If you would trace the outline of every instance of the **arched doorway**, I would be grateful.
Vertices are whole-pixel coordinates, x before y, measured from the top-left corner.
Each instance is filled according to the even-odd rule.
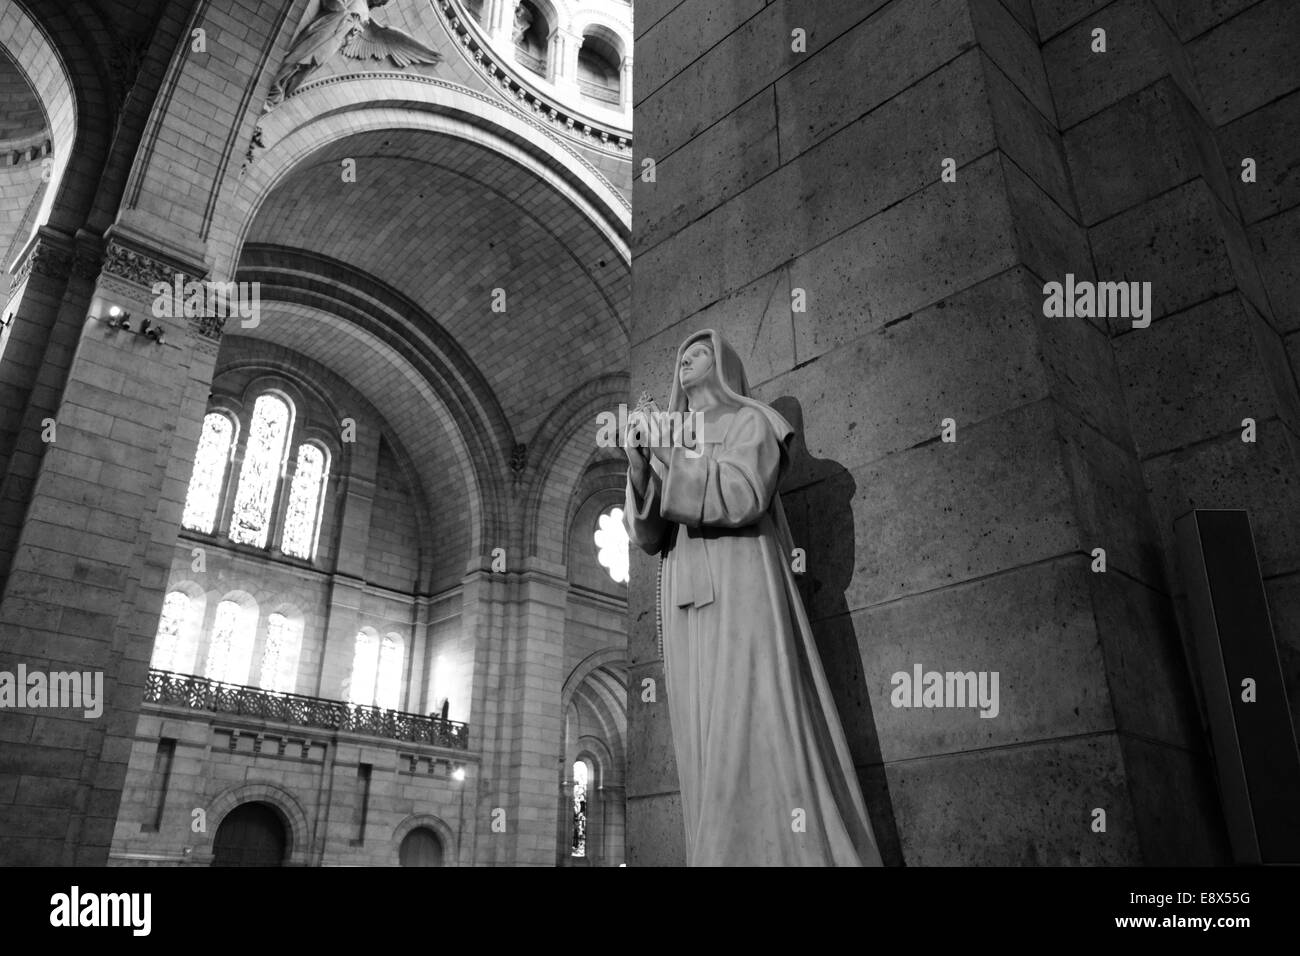
[[[439,867],[443,865],[443,849],[442,842],[434,831],[426,827],[418,827],[410,831],[402,841],[399,851],[399,862],[402,867]]]
[[[215,836],[213,866],[252,866],[275,867],[283,864],[288,840],[284,824],[278,812],[269,803],[251,802],[238,806],[223,819]]]

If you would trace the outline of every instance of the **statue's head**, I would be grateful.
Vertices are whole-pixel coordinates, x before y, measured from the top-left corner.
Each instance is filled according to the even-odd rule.
[[[669,400],[668,410],[682,412],[689,410],[688,389],[694,391],[701,387],[710,389],[720,404],[735,407],[747,405],[762,411],[784,442],[793,432],[788,423],[768,405],[752,397],[742,362],[738,354],[716,330],[706,329],[692,334],[684,340],[678,351]]]
[[[682,388],[688,388],[706,382],[715,376],[716,365],[713,344],[707,339],[701,338],[688,343],[680,356],[678,364],[678,377]]]

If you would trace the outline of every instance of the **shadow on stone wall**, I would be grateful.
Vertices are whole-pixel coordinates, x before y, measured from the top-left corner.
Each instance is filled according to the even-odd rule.
[[[897,825],[884,768],[856,631],[844,596],[855,570],[855,523],[852,507],[856,484],[848,470],[833,460],[812,458],[803,440],[803,411],[798,400],[785,395],[771,405],[791,423],[796,433],[791,445],[792,460],[781,493],[795,545],[806,550],[807,570],[797,577],[802,598],[811,621],[821,657],[846,735],[883,860],[886,866],[904,866]]]

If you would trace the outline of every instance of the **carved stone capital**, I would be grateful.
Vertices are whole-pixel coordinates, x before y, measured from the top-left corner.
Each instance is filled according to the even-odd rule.
[[[218,352],[226,320],[225,316],[209,315],[192,317],[186,320],[197,349],[214,356]]]
[[[110,242],[103,266],[103,272],[151,289],[155,283],[163,282],[171,286],[179,273],[183,284],[192,278],[174,264],[135,248],[129,247],[116,239]]]
[[[33,273],[49,277],[66,279],[71,273],[74,255],[67,249],[43,236],[38,236],[26,256],[16,269],[12,278],[10,288],[11,293]]]

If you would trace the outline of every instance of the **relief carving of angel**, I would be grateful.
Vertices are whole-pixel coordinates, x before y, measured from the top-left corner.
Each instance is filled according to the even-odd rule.
[[[387,4],[390,0],[322,0],[319,14],[296,38],[273,83],[264,111],[269,111],[292,95],[309,76],[339,55],[356,60],[381,60],[387,57],[401,69],[413,64],[439,64],[442,55],[400,30],[381,25],[371,20],[371,11]]]

